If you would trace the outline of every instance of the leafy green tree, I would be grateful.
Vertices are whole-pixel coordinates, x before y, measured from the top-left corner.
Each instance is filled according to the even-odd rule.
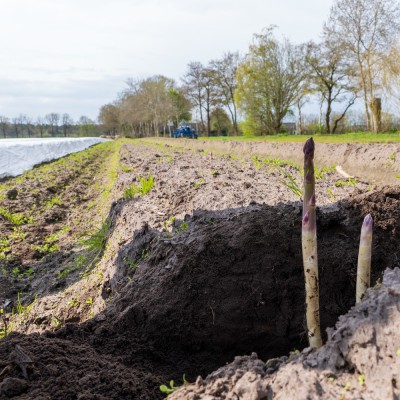
[[[173,123],[176,128],[181,122],[189,122],[191,119],[191,112],[192,105],[188,98],[185,95],[183,89],[171,87],[169,91],[171,113],[170,118]]]
[[[211,133],[217,136],[229,136],[233,130],[233,125],[231,120],[226,111],[222,107],[217,107],[212,111],[211,116]]]
[[[273,28],[268,28],[261,34],[256,34],[243,63],[239,67],[237,73],[238,82],[237,95],[238,106],[245,113],[247,125],[255,135],[274,134],[281,132],[283,118],[287,115],[290,109],[295,103],[299,94],[303,89],[301,83],[305,79],[306,69],[304,62],[304,56],[301,46],[295,46],[286,39],[280,41],[273,36]]]

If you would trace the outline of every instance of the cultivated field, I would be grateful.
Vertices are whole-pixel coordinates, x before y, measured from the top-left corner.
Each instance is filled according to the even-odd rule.
[[[305,318],[303,270],[301,252],[301,145],[152,139],[111,141],[31,170],[21,176],[2,182],[0,209],[0,306],[0,398],[30,399],[161,399],[171,390],[173,399],[265,399],[292,398],[296,390],[315,398],[372,399],[400,396],[398,384],[400,365],[400,341],[395,333],[400,327],[399,276],[388,277],[381,286],[383,270],[400,266],[400,189],[397,185],[399,144],[317,145],[317,204],[320,276],[321,321],[324,332],[354,305],[358,243],[363,217],[370,212],[374,218],[373,283],[376,287],[365,302],[342,319],[336,335],[330,330],[327,345],[318,351],[299,353],[307,345]],[[239,356],[246,355],[204,379],[200,379]],[[340,164],[352,176],[347,178],[334,167]]]

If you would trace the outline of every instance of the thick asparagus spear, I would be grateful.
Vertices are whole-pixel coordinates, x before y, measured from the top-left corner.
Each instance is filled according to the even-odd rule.
[[[371,264],[372,242],[372,237],[373,219],[369,213],[364,219],[361,232],[358,261],[357,275],[356,290],[356,303],[359,303],[366,290],[370,287]]]
[[[318,268],[317,247],[316,224],[315,187],[314,164],[313,162],[314,156],[315,145],[312,137],[306,141],[303,149],[304,155],[304,184],[303,207],[302,230],[302,240],[303,262],[305,277],[306,299],[306,315],[308,334],[310,347],[317,348],[322,345],[320,329],[319,302],[319,289]]]

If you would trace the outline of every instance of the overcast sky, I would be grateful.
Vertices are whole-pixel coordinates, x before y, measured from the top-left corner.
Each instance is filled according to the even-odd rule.
[[[247,50],[254,33],[260,33],[263,28],[273,24],[279,26],[279,33],[298,43],[319,38],[323,22],[328,15],[332,0],[107,0],[0,0],[1,9],[0,36],[0,114],[11,118],[21,113],[29,115],[34,119],[52,112],[69,113],[76,120],[83,114],[96,120],[100,106],[116,99],[118,93],[124,89],[127,77],[146,77],[156,74],[161,74],[179,81],[190,61],[199,61],[205,64],[212,59],[221,57],[226,51],[240,51],[243,55]]]

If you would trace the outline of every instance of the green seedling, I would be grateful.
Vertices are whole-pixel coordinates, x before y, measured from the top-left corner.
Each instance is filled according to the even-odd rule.
[[[23,224],[32,223],[33,221],[33,217],[27,218],[21,213],[11,213],[11,211],[7,210],[2,207],[0,207],[0,216],[1,216],[5,219],[11,223],[16,226],[19,226]]]
[[[130,167],[123,165],[120,166],[122,171],[128,173],[133,172],[133,167],[129,166]]]
[[[200,178],[198,181],[194,182],[193,186],[195,187],[193,188],[197,188],[202,185],[205,181],[203,178]]]
[[[54,197],[52,198],[46,203],[47,207],[51,207],[55,205],[61,205],[62,203],[61,199],[58,197]]]
[[[279,179],[278,181],[288,188],[292,193],[301,199],[303,194],[302,190],[293,176],[289,172],[285,171],[282,167],[278,166],[277,165],[277,170],[283,175],[284,179]]]
[[[358,183],[358,180],[355,178],[350,177],[346,179],[340,179],[335,182],[335,186],[338,187],[356,187]]]
[[[128,187],[123,193],[123,198],[126,199],[131,199],[135,197],[136,195],[140,196],[145,195],[154,187],[155,179],[151,176],[147,177],[149,178],[143,178],[145,177],[140,178],[140,180],[139,184],[133,184]]]
[[[85,303],[91,305],[93,305],[93,299],[94,298],[90,297],[86,300],[85,299]]]
[[[66,278],[71,272],[71,270],[67,268],[63,270],[58,272],[57,274],[57,278],[58,280],[62,280]]]
[[[110,229],[111,225],[111,220],[107,219],[108,220],[103,221],[101,226],[99,230],[94,234],[85,239],[80,242],[90,251],[96,250],[101,251],[104,249],[107,239],[108,230]]]
[[[169,387],[166,385],[161,385],[160,387],[160,391],[168,395],[176,391],[179,387],[180,386],[175,386],[175,384],[174,380],[171,380],[169,383]],[[187,385],[190,384],[186,379],[185,374],[183,376],[183,385]]]
[[[19,267],[14,267],[11,272],[14,277],[19,279],[23,277],[23,275],[20,270]]]
[[[56,329],[60,327],[62,323],[62,322],[57,316],[53,315],[51,320],[52,326]]]
[[[68,303],[68,307],[71,308],[78,307],[80,305],[80,301],[77,299],[73,300],[75,299],[71,300]]]
[[[21,315],[29,313],[30,311],[37,299],[37,296],[35,296],[34,300],[30,304],[26,306],[22,305],[20,298],[20,293],[18,293],[17,298],[17,310],[16,310],[18,315]]]
[[[315,176],[316,180],[321,180],[325,179],[326,175],[334,172],[336,167],[336,165],[332,165],[331,167],[324,167],[321,169],[315,168]]]
[[[189,225],[186,221],[182,221],[181,226],[180,224],[180,228],[181,232],[185,232],[189,227]]]
[[[332,189],[331,188],[327,188],[327,193],[332,201],[334,201],[336,197]]]

